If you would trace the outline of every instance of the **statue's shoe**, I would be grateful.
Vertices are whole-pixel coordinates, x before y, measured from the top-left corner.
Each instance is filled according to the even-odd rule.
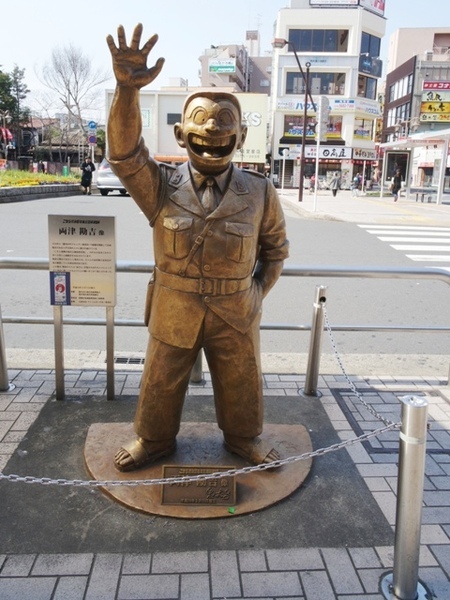
[[[226,450],[243,458],[253,465],[268,464],[281,459],[279,452],[268,442],[258,437],[249,439],[250,438],[238,438],[234,436],[232,440],[225,438],[224,443]]]
[[[154,462],[160,458],[170,455],[175,451],[176,445],[176,440],[167,440],[156,442],[145,440],[141,438],[137,438],[136,440],[124,445],[119,449],[114,458],[114,465],[117,470],[123,472],[127,472],[136,470],[146,466]]]

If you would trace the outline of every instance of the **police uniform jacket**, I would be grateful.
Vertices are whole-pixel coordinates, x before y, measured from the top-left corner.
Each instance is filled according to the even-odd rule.
[[[245,333],[261,310],[263,292],[261,284],[253,275],[257,261],[281,261],[288,257],[288,249],[283,212],[275,189],[267,178],[252,171],[244,171],[232,166],[228,186],[214,211],[207,215],[195,191],[188,163],[176,168],[156,163],[149,156],[142,139],[140,145],[133,155],[124,160],[109,162],[130,194],[140,207],[154,229],[153,239],[154,243],[155,271],[150,286],[151,306],[149,328],[152,335],[163,342],[179,347],[192,348],[198,336],[206,310],[210,309],[236,330]]]

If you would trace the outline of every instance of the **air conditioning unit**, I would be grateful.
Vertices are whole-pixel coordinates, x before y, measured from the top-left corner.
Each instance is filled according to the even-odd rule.
[[[425,59],[428,61],[431,61],[433,58],[433,53],[434,55],[433,51],[426,51],[425,55]]]

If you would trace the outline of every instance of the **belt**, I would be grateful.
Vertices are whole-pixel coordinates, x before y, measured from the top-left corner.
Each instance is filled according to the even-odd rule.
[[[155,267],[154,273],[156,282],[161,285],[174,290],[205,295],[227,295],[248,289],[251,285],[252,281],[252,276],[250,275],[243,279],[225,279],[203,278],[197,278],[183,277],[178,275],[166,273],[161,271]]]

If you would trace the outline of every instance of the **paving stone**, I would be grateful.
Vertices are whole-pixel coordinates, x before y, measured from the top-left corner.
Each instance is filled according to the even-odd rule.
[[[85,600],[115,600],[119,581],[120,570],[122,563],[122,555],[110,554],[99,554],[96,555],[85,598]]]
[[[51,600],[53,592],[55,588],[57,580],[55,577],[32,577],[28,578],[10,578],[0,579],[0,599],[5,600]]]
[[[373,548],[349,548],[349,553],[352,559],[354,564],[357,569],[364,568],[372,567],[381,566],[378,556]]]
[[[431,593],[432,600],[448,600],[450,597],[450,583],[448,578],[440,568],[433,568],[431,567],[427,568],[419,568],[419,580]]]
[[[93,558],[93,554],[88,553],[84,554],[42,554],[38,556],[32,570],[32,575],[85,575],[89,574],[92,564]]]
[[[150,574],[150,567],[152,558],[152,554],[125,554],[122,567],[122,574]]]
[[[263,551],[257,550],[246,550],[238,552],[239,563],[240,571],[243,572],[249,571],[253,572],[260,571],[267,571],[267,566],[265,554]]]
[[[440,525],[422,525],[421,530],[421,544],[450,544],[450,538],[445,531]]]
[[[433,545],[430,547],[431,551],[434,555],[442,568],[446,571],[446,572],[450,577],[450,544],[448,545]]]
[[[121,578],[117,596],[117,600],[163,600],[176,599],[179,595],[179,575],[126,575]],[[91,600],[96,600],[94,595]]]
[[[26,577],[30,574],[35,558],[35,554],[28,554],[26,555],[13,555],[7,556],[0,573],[0,577]]]
[[[335,595],[328,577],[325,571],[307,571],[301,573],[300,576],[304,591],[306,600],[316,600],[320,598],[320,600],[335,600]]]
[[[272,572],[270,573],[242,573],[242,582],[244,597],[250,597],[259,596],[263,597],[286,596],[302,595],[302,590],[297,572]],[[327,600],[319,595],[321,600]]]
[[[84,597],[88,580],[87,576],[79,576],[75,577],[61,577],[58,582],[53,600],[84,600]]]
[[[213,597],[233,597],[241,595],[241,591],[237,561],[237,557],[235,551],[215,551],[210,553],[210,565],[212,592]]]
[[[335,591],[339,594],[343,593],[362,592],[363,590],[354,567],[346,550],[338,548],[336,549],[323,549],[322,554],[324,558],[328,573]]]
[[[161,573],[183,573],[208,572],[208,556],[207,552],[201,551],[195,552],[163,553],[155,553],[153,557],[152,566],[151,570],[152,574]]]
[[[318,549],[312,548],[302,548],[300,549],[291,549],[269,550],[266,552],[269,570],[273,571],[280,570],[284,571],[293,570],[308,570],[323,569],[324,567],[321,555]]]
[[[205,574],[182,574],[181,579],[180,600],[210,600],[210,585],[209,576],[206,572]]]

